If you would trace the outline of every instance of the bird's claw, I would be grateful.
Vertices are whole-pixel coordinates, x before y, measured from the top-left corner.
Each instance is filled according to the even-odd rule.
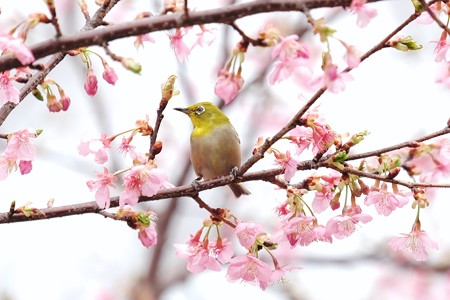
[[[192,181],[191,184],[195,191],[198,191],[200,189],[199,182],[200,181],[202,177],[198,177]]]
[[[241,178],[242,177],[238,175],[238,172],[239,168],[235,166],[231,171],[231,175],[233,176],[233,181],[234,181]]]

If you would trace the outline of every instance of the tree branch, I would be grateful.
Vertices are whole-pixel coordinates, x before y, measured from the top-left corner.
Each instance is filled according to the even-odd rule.
[[[149,18],[137,20],[121,24],[109,25],[100,29],[84,31],[74,34],[48,40],[30,47],[30,49],[36,58],[42,58],[55,53],[68,51],[68,50],[95,45],[101,46],[106,42],[117,39],[145,34],[151,32],[196,25],[215,23],[229,24],[241,18],[262,13],[278,11],[297,11],[301,12],[305,7],[310,10],[315,8],[334,7],[348,7],[352,0],[305,0],[301,1],[297,0],[259,0],[246,3],[231,5],[215,9],[200,11],[190,11],[188,19],[184,13],[179,13],[167,15],[153,16]],[[11,53],[0,57],[0,72],[19,67],[23,65]],[[373,0],[369,2],[384,1],[382,0]],[[98,21],[95,25],[102,25]]]
[[[27,216],[22,213],[12,213],[10,212],[0,213],[0,224],[38,220],[90,213],[101,213],[103,210],[99,208],[95,201],[57,207],[45,208],[37,210],[38,212]],[[218,178],[197,182],[195,186],[191,185],[187,185],[161,190],[155,195],[151,197],[140,197],[138,202],[144,202],[153,201],[170,198],[190,197],[195,199],[196,195],[201,191],[227,185],[236,179],[232,174]],[[360,176],[399,184],[409,188],[416,187],[435,187],[450,188],[450,184],[433,184],[417,182],[410,182],[387,178],[382,176],[350,168],[338,169],[326,162],[328,157],[324,157],[318,162],[308,160],[301,162],[297,165],[297,170],[308,170],[317,169],[322,167],[335,169],[341,172],[351,173]],[[285,172],[282,167],[247,173],[239,180],[243,182],[250,181],[263,180],[283,187],[286,183],[279,180],[275,177]],[[407,147],[413,142],[424,141],[439,136],[450,133],[450,128],[446,128],[419,139],[398,144],[397,145],[357,155],[350,156],[350,159],[363,158],[380,155],[384,150],[391,151]],[[119,196],[111,197],[110,207],[114,208],[119,206]]]

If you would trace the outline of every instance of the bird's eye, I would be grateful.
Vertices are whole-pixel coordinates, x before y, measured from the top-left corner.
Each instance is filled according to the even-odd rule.
[[[202,115],[200,114],[204,113],[205,109],[204,107],[200,105],[201,106],[197,106],[195,109],[195,114],[198,115]]]

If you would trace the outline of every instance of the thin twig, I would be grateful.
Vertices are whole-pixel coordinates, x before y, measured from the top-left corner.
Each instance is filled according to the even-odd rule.
[[[314,94],[310,99],[282,129],[278,132],[271,138],[266,140],[264,143],[253,156],[248,159],[239,169],[237,173],[239,175],[243,174],[258,161],[264,157],[264,153],[276,142],[280,139],[287,133],[291,130],[295,128],[297,124],[300,119],[306,112],[323,94],[327,89],[326,87],[323,87]],[[390,33],[383,39],[371,49],[365,53],[361,57],[361,62],[385,47],[386,42],[410,23],[418,17],[415,13],[408,18],[399,26]],[[352,70],[351,68],[347,68],[342,72],[348,72]]]
[[[42,82],[51,70],[53,70],[64,58],[66,54],[61,52],[52,56],[49,61],[45,64],[45,68],[41,71],[36,72],[27,82],[21,89],[19,97],[21,101]],[[120,0],[112,0],[107,2],[106,0],[103,6],[97,10],[95,14],[92,19],[90,19],[82,29],[82,31],[91,30],[101,25],[102,25],[103,19],[106,15]],[[8,101],[0,110],[0,126],[2,125],[8,116],[17,105]],[[105,3],[108,2],[107,7]],[[0,56],[0,61],[2,58]]]
[[[202,208],[206,210],[213,215],[213,217],[220,219],[223,222],[233,228],[234,228],[237,226],[230,221],[224,218],[219,214],[217,213],[217,209],[214,209],[207,204],[206,204],[197,194],[192,196],[192,199],[198,203],[200,208]]]
[[[441,136],[445,135],[450,133],[450,126],[443,129],[424,136],[419,138],[401,143],[387,147],[367,152],[358,154],[349,155],[346,161],[348,161],[365,158],[370,157],[378,156],[384,153],[386,153],[404,148],[412,148],[417,147],[419,143]]]
[[[440,27],[449,34],[450,34],[450,28],[445,25],[431,9],[428,3],[427,4],[425,0],[419,0],[420,3],[423,7],[428,13],[431,17],[439,26]],[[433,1],[431,2],[435,2],[437,1]],[[447,17],[448,19],[448,16]]]
[[[154,16],[150,18],[140,19],[121,24],[109,25],[104,28],[80,32],[70,35],[63,36],[58,39],[53,39],[45,41],[30,47],[30,49],[36,59],[60,52],[95,45],[101,46],[106,42],[113,40],[131,36],[135,36],[157,31],[215,23],[229,24],[234,21],[247,16],[270,12],[281,11],[297,11],[301,12],[306,5],[307,9],[330,7],[345,7],[349,6],[351,1],[347,0],[306,0],[302,1],[294,0],[259,0],[255,1],[231,5],[215,9],[200,11],[190,11],[189,18],[185,18],[183,14],[178,13],[167,15]],[[22,65],[13,54],[8,54],[0,56],[0,72],[19,67]],[[97,26],[104,25],[103,21],[98,21]]]
[[[266,46],[266,45],[263,40],[258,39],[254,39],[245,34],[236,24],[235,22],[231,22],[229,25],[240,34],[244,42],[253,46]]]
[[[381,181],[393,183],[404,186],[410,189],[417,187],[424,188],[450,188],[450,184],[436,184],[420,182],[411,182],[390,178],[385,176],[359,170],[347,167],[339,168],[332,165],[328,165],[328,167],[340,172],[344,173],[353,174],[363,178],[363,177]]]
[[[56,37],[58,38],[62,36],[62,33],[59,24],[56,12],[54,0],[47,0],[45,1],[50,12],[52,17],[50,21],[55,29],[56,33]]]

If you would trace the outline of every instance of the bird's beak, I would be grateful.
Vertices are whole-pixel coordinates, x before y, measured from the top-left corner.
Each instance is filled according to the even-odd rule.
[[[188,111],[190,111],[186,108],[175,108],[173,109],[181,112],[182,112],[186,114],[188,114]]]

